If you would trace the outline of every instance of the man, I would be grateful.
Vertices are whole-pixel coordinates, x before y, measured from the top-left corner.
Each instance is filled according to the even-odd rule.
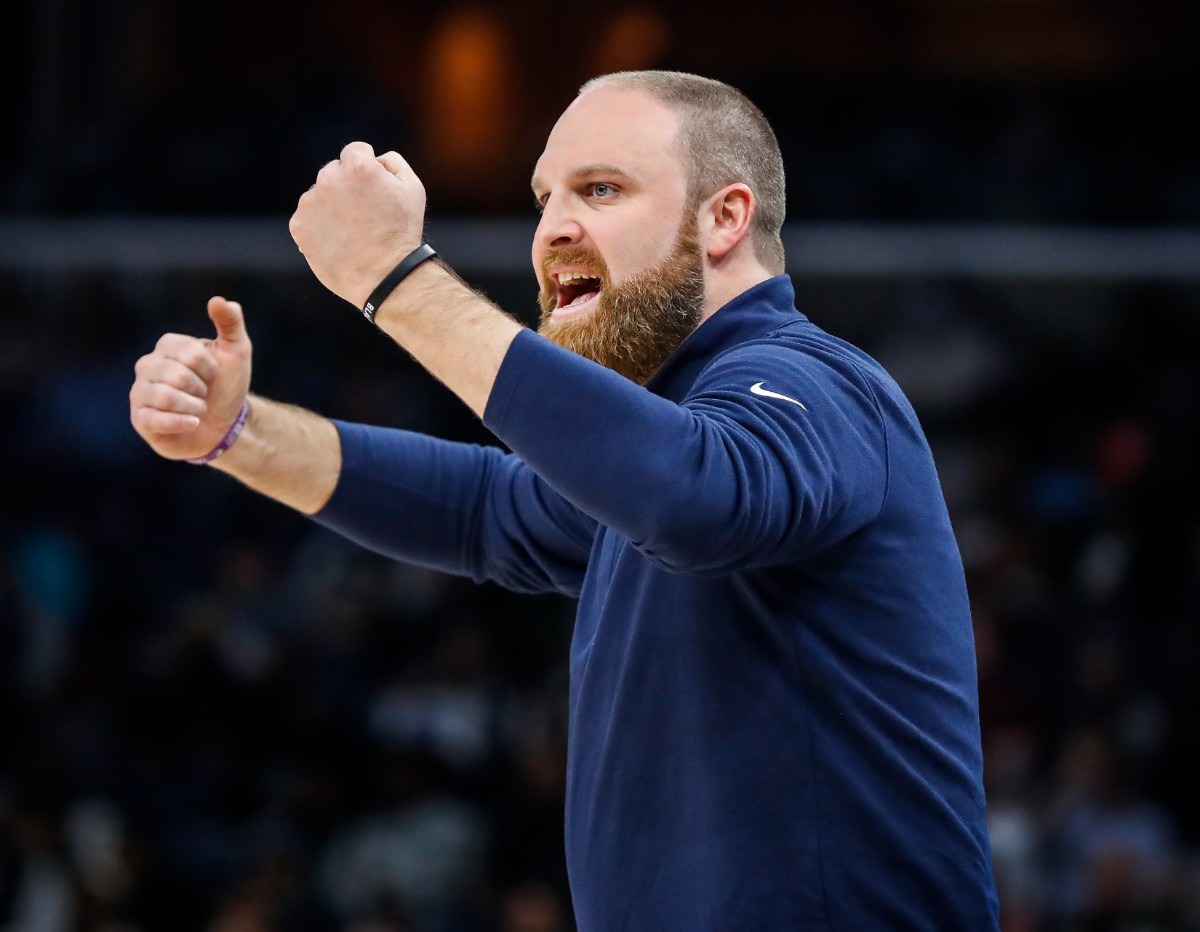
[[[985,820],[972,629],[962,568],[928,445],[903,393],[876,362],[797,313],[779,238],[783,215],[783,171],[777,143],[761,113],[732,88],[697,76],[644,71],[605,76],[586,85],[552,130],[531,182],[541,213],[531,256],[541,285],[542,335],[524,329],[434,261],[419,262],[394,286],[377,287],[421,242],[425,193],[402,157],[352,142],[299,200],[290,230],[319,280],[354,306],[375,308],[374,322],[463,399],[514,453],[346,423],[252,396],[244,432],[229,438],[250,386],[250,347],[240,307],[219,297],[208,302],[216,340],[167,335],[137,366],[130,413],[137,431],[164,457],[210,459],[215,467],[381,553],[525,590],[565,592],[580,598],[572,647],[566,851],[575,909],[581,930],[994,930],[997,912]]]

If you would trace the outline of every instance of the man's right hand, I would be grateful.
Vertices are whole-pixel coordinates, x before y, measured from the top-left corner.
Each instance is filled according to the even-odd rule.
[[[130,391],[130,419],[135,431],[158,453],[168,459],[179,460],[204,456],[219,444],[237,417],[250,386],[252,347],[245,327],[241,305],[221,297],[211,297],[207,306],[208,315],[216,329],[216,338],[206,339],[172,333],[161,336],[152,352],[140,358],[135,365],[135,380]]]

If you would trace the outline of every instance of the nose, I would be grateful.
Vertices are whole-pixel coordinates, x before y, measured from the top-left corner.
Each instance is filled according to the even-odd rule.
[[[584,230],[569,207],[568,199],[551,196],[545,202],[535,235],[535,242],[543,249],[551,249],[578,244],[583,240]]]

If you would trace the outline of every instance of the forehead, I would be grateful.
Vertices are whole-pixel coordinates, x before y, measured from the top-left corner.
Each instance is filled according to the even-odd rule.
[[[536,165],[533,180],[534,186],[554,184],[555,178],[572,174],[586,166],[600,164],[615,166],[631,176],[648,180],[683,175],[682,163],[674,145],[679,125],[679,118],[676,112],[643,90],[609,87],[592,88],[574,100],[561,116],[550,133],[544,150]]]

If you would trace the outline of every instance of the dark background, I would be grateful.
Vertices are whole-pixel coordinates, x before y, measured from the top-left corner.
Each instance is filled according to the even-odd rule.
[[[318,168],[352,138],[403,151],[427,183],[432,211],[470,214],[527,211],[527,179],[547,130],[581,82],[597,73],[631,67],[671,67],[719,76],[742,87],[772,118],[789,162],[791,208],[794,218],[958,219],[1119,224],[1194,222],[1200,209],[1200,190],[1189,116],[1194,96],[1197,7],[1182,0],[846,0],[800,3],[613,4],[604,8],[533,3],[425,5],[370,0],[286,3],[49,0],[42,4],[18,4],[6,14],[4,200],[10,210],[60,213],[287,214]]]
[[[955,224],[982,270],[824,267],[793,250],[800,308],[880,357],[913,397],[934,447],[967,568],[975,616],[991,826],[1006,931],[1200,929],[1200,513],[1198,499],[1200,260],[1119,272],[1087,250],[1053,276],[1010,267],[972,238],[980,230],[1049,234],[1050,252],[1078,247],[1078,234],[1186,237],[1200,227],[1200,158],[1194,138],[1197,6],[1181,0],[886,0],[787,4],[429,5],[359,0],[339,4],[53,0],[6,9],[0,59],[5,144],[0,154],[0,443],[0,929],[75,932],[554,932],[571,928],[560,841],[566,659],[572,607],[566,600],[515,596],[368,555],[217,473],[157,460],[127,425],[133,362],[166,330],[206,333],[203,303],[214,292],[242,299],[255,345],[255,390],[336,416],[494,443],[463,406],[295,264],[228,247],[240,223],[278,232],[320,166],[354,138],[403,152],[427,184],[431,219],[483,230],[482,245],[452,257],[473,284],[528,320],[536,288],[512,242],[488,223],[531,221],[528,177],[550,124],[588,76],[618,68],[663,67],[708,73],[743,88],[775,124],[788,166],[790,218],[818,244],[849,228],[906,241],[937,224]],[[137,229],[177,246],[201,221],[212,260],[199,263],[138,256]]]

